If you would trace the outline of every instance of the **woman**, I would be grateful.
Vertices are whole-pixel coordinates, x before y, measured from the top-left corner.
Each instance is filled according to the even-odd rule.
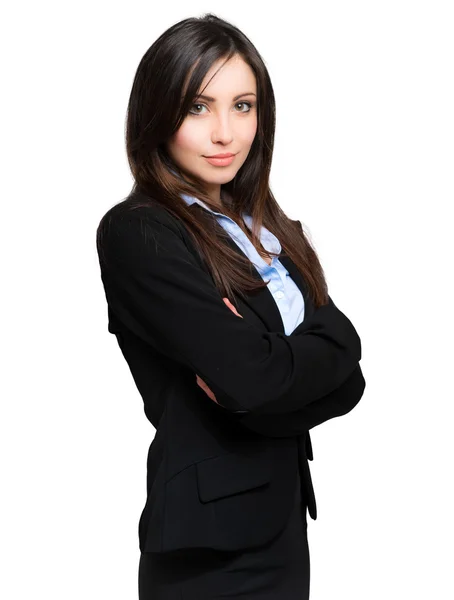
[[[301,600],[309,597],[310,564],[307,537],[306,507],[315,520],[316,509],[308,462],[312,457],[309,429],[331,418],[348,413],[361,399],[365,384],[360,368],[361,344],[355,328],[328,295],[323,270],[298,221],[287,218],[268,188],[275,126],[275,106],[272,85],[262,59],[248,38],[232,25],[210,14],[180,21],[161,35],[143,56],[134,79],[128,109],[126,140],[128,159],[136,183],[128,197],[107,211],[97,229],[97,246],[108,307],[109,331],[115,335],[144,401],[146,415],[156,429],[147,460],[147,500],[139,521],[139,600],[225,598]]]

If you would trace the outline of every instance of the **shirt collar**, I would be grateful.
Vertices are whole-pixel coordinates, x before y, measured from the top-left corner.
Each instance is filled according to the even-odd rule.
[[[279,240],[275,235],[262,225],[262,228],[260,234],[260,241],[262,246],[268,251],[275,253],[280,253],[282,249]],[[185,201],[188,206],[196,203],[215,215],[222,219],[226,219],[234,226],[238,227],[236,223],[229,217],[220,212],[212,210],[206,203],[196,197],[185,194],[181,194],[181,198]],[[242,216],[245,223],[249,230],[252,230],[252,216],[243,212]],[[230,199],[231,197],[225,190],[221,191],[221,196],[225,199]],[[178,174],[172,169],[170,170],[176,175]]]
[[[265,227],[263,225],[260,234],[260,241],[262,246],[268,251],[275,253],[280,253],[282,248],[280,243],[277,237]],[[182,199],[186,202],[188,206],[197,203],[213,214],[223,219],[227,219],[232,225],[237,226],[237,224],[229,217],[220,212],[213,210],[209,207],[201,200],[193,196],[185,194],[181,194]],[[245,223],[249,230],[252,230],[252,216],[243,212],[242,216]],[[224,191],[224,197],[228,195]]]

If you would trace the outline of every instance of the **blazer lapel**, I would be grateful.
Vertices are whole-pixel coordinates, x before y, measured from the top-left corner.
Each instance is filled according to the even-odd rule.
[[[268,287],[264,287],[256,292],[246,292],[244,301],[260,318],[264,323],[269,331],[280,332],[285,331],[281,315],[276,303]],[[307,286],[300,272],[293,261],[286,254],[282,254],[279,260],[288,271],[290,276],[301,292],[304,298],[305,308],[304,319],[312,315],[314,308],[313,304],[308,294]],[[248,258],[241,248],[236,244],[232,238],[228,237],[226,241],[232,250]],[[259,281],[264,281],[256,268],[251,262],[251,270],[253,277]]]
[[[285,332],[284,326],[280,312],[274,299],[268,287],[264,287],[256,292],[245,292],[245,298],[240,298],[261,320],[269,331],[276,332]],[[314,306],[308,294],[307,286],[301,274],[292,260],[286,254],[282,254],[279,260],[288,271],[291,277],[303,295],[305,306],[304,320],[313,314],[314,310]],[[226,236],[226,242],[233,251],[245,257],[249,260],[249,258],[230,236]],[[251,261],[251,272],[253,277],[259,281],[263,281],[262,277]],[[192,203],[193,210],[201,210],[206,212],[206,209],[197,203]]]
[[[246,293],[244,301],[258,316],[266,326],[269,331],[276,332],[285,332],[284,325],[277,305],[267,286],[254,293]],[[310,470],[307,460],[313,460],[313,455],[310,432],[308,432],[296,436],[298,453],[301,493],[303,498],[307,498],[308,511],[312,519],[317,519],[317,508]],[[286,254],[282,254],[279,259],[284,266],[303,295],[305,305],[304,320],[313,315],[315,308],[313,303],[308,294],[307,286],[300,272],[292,260]],[[247,256],[229,236],[226,241],[235,252]],[[264,281],[252,262],[251,265],[252,275],[259,281]]]

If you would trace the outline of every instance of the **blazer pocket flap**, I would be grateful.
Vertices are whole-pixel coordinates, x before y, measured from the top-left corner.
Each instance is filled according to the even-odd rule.
[[[198,492],[201,502],[208,502],[215,499],[231,495],[267,484],[271,481],[271,459],[269,451],[262,451],[255,454],[241,455],[230,453],[218,456],[196,463]]]

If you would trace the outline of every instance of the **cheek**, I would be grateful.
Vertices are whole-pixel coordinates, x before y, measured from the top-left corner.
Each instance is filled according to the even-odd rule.
[[[172,143],[173,148],[175,152],[180,153],[193,152],[197,152],[200,146],[197,134],[197,131],[193,127],[182,125],[179,129],[174,136]]]
[[[244,144],[249,144],[247,145],[251,146],[253,142],[257,132],[257,119],[255,118],[256,119],[251,119],[249,123],[248,122],[248,127],[243,130],[242,135],[243,140]]]

